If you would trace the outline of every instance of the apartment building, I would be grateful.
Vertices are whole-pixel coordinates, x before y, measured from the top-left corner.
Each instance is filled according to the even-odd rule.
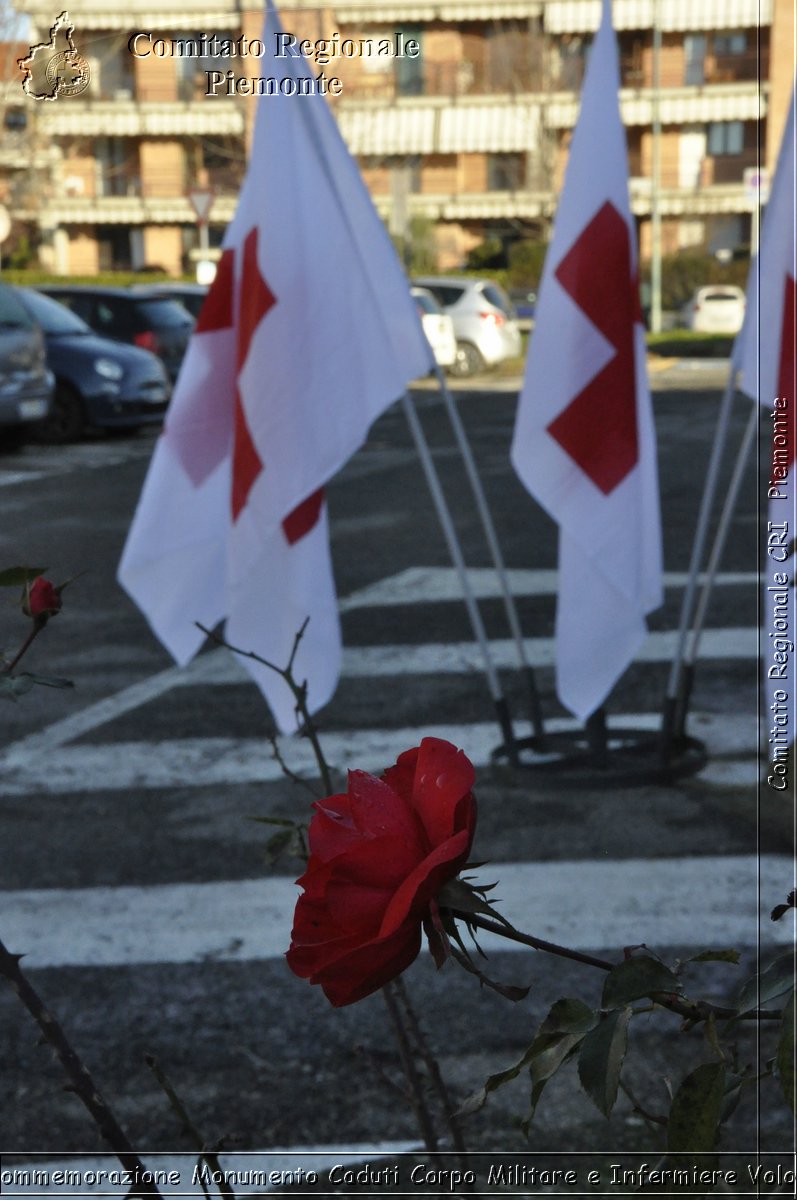
[[[419,44],[415,57],[337,56],[325,70],[341,79],[341,93],[331,101],[344,138],[357,158],[379,210],[396,231],[421,216],[434,224],[441,268],[457,266],[470,248],[485,238],[544,237],[554,212],[575,119],[585,59],[600,16],[600,0],[357,0],[323,6],[288,0],[281,8],[284,27],[301,37],[361,39],[402,36]],[[103,0],[73,0],[69,7],[77,49],[91,65],[91,84],[81,95],[44,103],[25,99],[28,127],[38,143],[57,148],[51,179],[25,216],[38,226],[43,262],[64,274],[157,264],[174,273],[189,268],[199,240],[190,191],[212,188],[211,243],[217,243],[235,208],[256,100],[248,95],[207,94],[207,71],[262,72],[258,58],[135,56],[129,50],[130,34],[144,30],[153,40],[260,37],[263,12],[232,0],[194,0],[157,10],[150,0],[131,0],[120,10]],[[750,243],[753,217],[775,159],[793,83],[794,0],[613,0],[622,64],[621,108],[628,135],[632,199],[643,257],[649,254],[655,146],[659,162],[658,202],[664,252],[694,249],[729,250]],[[26,0],[38,37],[45,39],[59,8],[44,0]],[[654,20],[661,34],[655,54]]]

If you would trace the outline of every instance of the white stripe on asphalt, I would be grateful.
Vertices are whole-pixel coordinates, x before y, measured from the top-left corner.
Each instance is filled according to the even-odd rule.
[[[759,861],[753,855],[683,858],[488,864],[472,874],[483,882],[499,884],[489,895],[500,902],[499,911],[521,931],[573,948],[585,950],[638,944],[714,948],[732,945],[756,946],[758,935],[768,944],[788,942],[793,935],[793,921],[770,922],[769,911],[793,887],[794,861],[788,856],[763,856]],[[140,887],[38,890],[0,893],[3,939],[10,951],[24,955],[29,968],[226,961],[245,962],[278,959],[287,951],[298,888],[289,877],[271,877],[253,880]],[[478,939],[486,950],[525,950],[503,938],[486,934]]]
[[[177,687],[234,685],[248,682],[249,678],[237,657],[221,647],[199,655],[186,667],[170,667],[122,690],[13,744],[6,753],[22,750],[34,755],[82,736]],[[344,650],[343,675],[350,678],[368,678],[421,673],[440,674],[481,673],[484,664],[476,642],[456,642],[350,647]],[[754,627],[706,629],[701,640],[701,659],[756,660],[759,654],[759,630]],[[676,652],[677,631],[650,633],[637,656],[637,662],[670,662]],[[524,642],[530,664],[534,667],[554,665],[555,642],[553,638],[532,638]],[[498,668],[513,669],[518,667],[515,643],[508,638],[490,642],[494,658]],[[0,753],[0,765],[7,755]]]
[[[0,758],[6,795],[51,794],[212,786],[271,782],[284,778],[267,739],[211,737],[148,741],[126,741],[72,746],[59,744],[48,747],[42,734],[13,744]],[[327,761],[341,773],[351,768],[380,772],[426,735],[445,739],[463,749],[476,767],[487,766],[501,739],[496,722],[446,724],[404,728],[325,732],[320,736]],[[706,740],[713,756],[724,754],[734,758],[750,754],[752,771],[758,743],[757,722],[751,717],[728,717],[722,714],[693,714],[690,727],[696,737]],[[280,751],[293,772],[316,779],[318,771],[310,744],[303,738],[279,738]],[[609,730],[622,727],[647,732],[658,730],[661,720],[659,713],[624,715],[609,718]],[[546,721],[546,728],[552,733],[582,728],[572,717]],[[515,735],[520,739],[530,734],[528,722],[515,722]],[[40,738],[33,753],[31,743]],[[710,778],[705,770],[700,778]]]
[[[258,1195],[273,1191],[301,1187],[300,1195],[308,1195],[307,1187],[316,1188],[308,1173],[322,1174],[338,1165],[342,1171],[357,1170],[359,1164],[398,1157],[421,1149],[417,1142],[401,1141],[273,1149],[218,1155],[220,1170],[226,1173],[235,1196]],[[119,1182],[123,1171],[114,1154],[102,1156],[81,1157],[75,1156],[59,1160],[45,1156],[3,1167],[0,1174],[3,1195],[63,1196],[73,1200],[94,1200],[98,1197],[126,1197],[131,1189]],[[200,1176],[195,1173],[198,1155],[189,1153],[140,1154],[145,1169],[154,1173],[159,1192],[164,1196],[201,1196]],[[211,1195],[220,1194],[212,1175],[202,1174]],[[273,1171],[277,1177],[268,1178]]]
[[[462,601],[462,592],[456,570],[450,567],[412,567],[360,589],[340,601],[340,609],[344,612],[365,607],[389,607],[400,605]],[[527,569],[509,568],[506,573],[511,592],[516,599],[531,596],[555,595],[558,588],[558,571],[550,569]],[[490,568],[469,568],[467,573],[475,598],[481,600],[500,598],[502,594],[495,571]],[[755,572],[718,573],[715,583],[718,587],[748,585],[753,589],[758,585],[759,577]],[[686,585],[688,574],[681,572],[669,572],[664,575],[665,588],[680,588]]]

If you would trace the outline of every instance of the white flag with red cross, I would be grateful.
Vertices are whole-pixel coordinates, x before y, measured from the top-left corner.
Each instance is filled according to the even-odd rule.
[[[604,0],[601,24],[590,52],[552,241],[547,255],[512,445],[512,461],[524,485],[559,524],[559,589],[556,625],[556,675],[558,695],[564,705],[582,720],[595,711],[633,658],[647,633],[646,617],[662,600],[661,535],[654,426],[646,370],[644,332],[639,303],[635,230],[630,211],[626,141],[619,109],[619,66],[609,0]]]
[[[797,614],[794,543],[797,538],[797,391],[795,282],[797,278],[797,251],[795,240],[795,96],[793,92],[762,230],[759,253],[751,265],[744,324],[736,342],[734,359],[740,369],[739,386],[772,416],[771,449],[766,475],[767,513],[763,654],[765,686],[764,698],[772,759],[779,764],[797,732],[795,645]],[[787,786],[786,777],[777,773],[772,776],[779,791]]]
[[[221,260],[192,337],[124,550],[118,576],[176,662],[186,664],[205,640],[196,622],[211,628],[224,619],[227,641],[284,668],[299,627],[310,618],[295,661],[296,678],[307,681],[309,710],[314,712],[332,696],[340,673],[341,641],[329,546],[324,486],[362,444],[373,421],[403,393],[409,381],[430,371],[434,364],[403,270],[323,96],[297,94],[265,95],[259,102],[249,166],[234,218],[225,235]],[[293,698],[284,680],[252,659],[241,659],[265,696],[282,732],[296,730]],[[277,14],[269,8],[262,40],[267,53],[259,62],[262,75],[312,80],[306,60],[294,52],[275,58]]]

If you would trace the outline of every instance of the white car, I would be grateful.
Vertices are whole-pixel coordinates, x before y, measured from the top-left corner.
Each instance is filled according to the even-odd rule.
[[[457,357],[457,346],[452,319],[443,310],[438,302],[429,290],[419,287],[411,287],[411,293],[421,317],[423,328],[439,366],[446,368],[453,366]]]
[[[450,371],[454,376],[464,377],[474,375],[507,359],[519,356],[522,350],[522,341],[512,303],[501,287],[491,279],[475,279],[468,277],[441,276],[417,278],[413,285],[429,290],[453,320],[457,347],[457,359]]]
[[[745,295],[741,288],[728,285],[715,285],[699,288],[682,310],[682,323],[685,328],[696,332],[735,335],[741,329],[745,312]]]

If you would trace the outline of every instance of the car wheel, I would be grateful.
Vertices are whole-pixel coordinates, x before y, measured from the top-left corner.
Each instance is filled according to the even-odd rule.
[[[69,385],[58,381],[56,386],[50,413],[34,427],[37,440],[50,444],[62,444],[77,440],[85,431],[86,417],[82,402],[77,392]]]
[[[30,424],[21,425],[5,426],[0,427],[0,452],[13,452],[18,450],[24,445],[30,434],[31,428]]]
[[[462,378],[471,376],[482,372],[485,368],[485,363],[479,351],[472,343],[458,341],[456,359],[450,370],[451,376]]]

